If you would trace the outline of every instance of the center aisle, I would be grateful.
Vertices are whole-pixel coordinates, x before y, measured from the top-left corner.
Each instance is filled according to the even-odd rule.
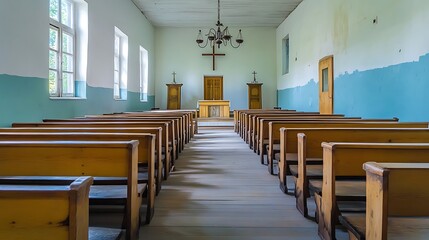
[[[267,171],[267,167],[260,164],[259,156],[255,154],[231,128],[200,128],[199,132],[185,148],[176,162],[176,169],[164,183],[155,204],[155,215],[150,225],[141,226],[140,239],[161,240],[173,239],[178,240],[233,239],[241,240],[308,239],[318,239],[317,230],[317,224],[301,216],[295,207],[295,199],[282,193],[279,188],[277,177],[270,175]]]

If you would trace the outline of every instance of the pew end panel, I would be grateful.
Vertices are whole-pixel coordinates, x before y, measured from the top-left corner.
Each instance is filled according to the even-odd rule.
[[[80,177],[66,185],[44,185],[35,187],[31,185],[0,185],[0,206],[1,210],[0,219],[0,239],[64,239],[83,240],[88,239],[89,209],[89,202],[88,198],[90,187],[93,182],[92,177]]]

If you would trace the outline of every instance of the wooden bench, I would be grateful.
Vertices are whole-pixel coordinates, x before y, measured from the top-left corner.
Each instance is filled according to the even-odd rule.
[[[137,133],[95,133],[81,132],[83,133],[75,132],[21,132],[0,132],[0,141],[127,141],[136,140],[139,142],[138,147],[138,160],[139,164],[144,164],[145,168],[138,178],[139,183],[143,183],[147,184],[146,196],[147,202],[146,223],[149,223],[153,216],[156,191],[155,166],[155,138],[153,134]],[[96,182],[100,184],[118,184],[122,180],[105,178],[101,182],[98,178]],[[126,177],[122,181],[125,186],[126,184]],[[140,166],[139,169],[143,169]]]
[[[190,142],[189,141],[193,136],[193,132],[195,131],[196,117],[196,110],[156,110],[158,111],[136,112],[125,112],[123,115],[126,117],[177,117],[182,118],[183,126],[183,137],[186,143]]]
[[[244,110],[239,112],[239,116],[238,123],[239,125],[238,130],[240,137],[245,138],[245,134],[249,120],[248,114],[252,114],[261,113],[267,112],[267,110]],[[295,112],[297,111],[291,110],[269,110],[270,113],[282,113]]]
[[[269,168],[271,174],[273,170],[273,162],[276,153],[278,153],[280,148],[279,144],[280,140],[280,133],[279,131],[282,126],[282,122],[285,122],[285,120],[279,120],[261,119],[261,124],[260,122],[261,127],[260,134],[263,137],[258,141],[263,141],[260,145],[267,154],[267,160]],[[383,122],[390,123],[397,123],[398,119],[371,119],[349,118],[348,117],[338,118],[315,117],[312,119],[305,119],[300,121],[321,121],[344,122],[355,122],[380,123],[378,122],[385,123]]]
[[[282,130],[284,135],[288,138],[292,138],[298,134],[298,165],[289,166],[291,173],[296,179],[295,196],[298,210],[305,216],[308,217],[307,198],[310,197],[308,186],[309,179],[321,179],[323,175],[322,165],[307,165],[307,159],[321,159],[323,156],[323,149],[320,147],[322,142],[378,142],[382,143],[399,142],[429,142],[429,129],[375,128],[316,128],[300,129],[292,128]]]
[[[389,120],[379,120],[381,121],[374,120],[354,118],[336,117],[331,118],[326,116],[307,116],[309,117],[299,118],[269,119],[261,118],[260,123],[257,127],[259,133],[255,139],[259,139],[254,143],[259,146],[256,151],[261,155],[261,163],[264,163],[264,155],[267,155],[267,160],[269,168],[269,172],[273,174],[273,165],[274,154],[279,151],[279,145],[280,137],[279,130],[282,126],[283,123],[294,121],[307,122],[316,121],[320,121],[327,122],[325,121],[336,122],[392,122]]]
[[[348,228],[350,239],[386,240],[389,239],[427,239],[429,235],[429,204],[429,189],[427,186],[429,179],[429,163],[379,163],[371,162],[364,164],[364,169],[367,177],[366,186],[366,214],[340,217],[340,222]]]
[[[46,185],[40,186],[12,184],[0,184],[0,239],[56,239],[73,240],[100,239],[93,236],[105,235],[105,239],[116,239],[120,236],[120,231],[109,229],[88,227],[89,211],[89,190],[93,180],[91,177],[80,177],[65,184],[59,185]],[[113,232],[113,238],[106,237],[112,235]]]
[[[111,205],[118,202],[122,202],[125,207],[125,226],[127,239],[137,239],[140,222],[139,217],[139,212],[142,194],[146,186],[137,182],[138,172],[138,141],[105,142],[99,141],[95,142],[81,141],[33,141],[29,142],[23,141],[0,141],[0,175],[13,177],[18,176],[84,176],[107,177],[127,177],[126,186],[119,185],[115,186],[108,185],[104,186],[92,186],[90,192],[90,201]]]
[[[51,122],[47,123],[13,123],[12,126],[14,128],[75,128],[133,128],[162,127],[162,140],[162,151],[165,155],[165,167],[168,171],[165,171],[165,180],[168,176],[170,171],[174,166],[175,152],[175,146],[171,140],[171,134],[175,134],[171,127],[170,123],[160,122],[150,122],[144,123],[140,122],[136,123],[130,122]]]
[[[113,118],[97,118],[87,118],[65,119],[44,119],[44,123],[55,124],[65,124],[72,123],[76,124],[81,123],[95,123],[99,124],[118,123],[127,123],[126,127],[139,127],[138,124],[168,124],[167,130],[169,137],[169,144],[172,148],[172,152],[173,161],[178,158],[179,150],[181,147],[181,141],[179,137],[181,133],[179,127],[178,120],[168,119],[151,118],[147,119],[143,118],[121,118],[117,117]],[[33,124],[35,123],[13,123],[11,127],[21,127],[25,124],[29,127],[28,124]]]
[[[138,133],[149,133],[155,135],[155,175],[156,193],[158,194],[161,189],[162,179],[164,175],[167,170],[164,166],[165,162],[161,153],[162,145],[162,127],[144,128],[76,128],[78,127],[70,128],[49,128],[37,127],[35,128],[0,128],[0,134],[4,133],[27,132],[34,132],[57,133],[115,133],[125,133],[129,134]],[[142,163],[142,161],[139,162]]]
[[[250,132],[254,132],[251,130],[252,126],[256,120],[254,122],[255,117],[260,116],[279,116],[290,117],[294,116],[298,117],[307,116],[316,116],[314,115],[320,116],[320,114],[316,112],[298,112],[292,111],[294,112],[288,112],[284,111],[282,112],[278,112],[273,114],[255,113],[246,114],[245,116],[244,129],[243,139],[244,139],[246,143],[250,143],[251,137],[251,136]]]
[[[249,138],[250,142],[249,143],[253,148],[254,152],[259,154],[266,149],[260,149],[259,141],[263,138],[264,139],[268,139],[268,123],[274,121],[280,121],[306,120],[310,120],[323,119],[332,120],[336,119],[341,120],[345,119],[352,120],[350,119],[356,120],[361,118],[346,118],[342,115],[331,115],[309,114],[289,114],[285,115],[279,115],[275,116],[263,115],[258,115],[253,118],[252,125],[248,126],[254,131],[249,131]]]
[[[292,128],[427,128],[428,124],[426,123],[406,123],[398,122],[400,123],[382,122],[344,122],[322,121],[315,121],[313,122],[292,122],[282,123],[274,122],[271,124],[271,128],[281,128],[278,132],[280,136],[280,146],[279,144],[280,152],[276,158],[278,161],[278,175],[280,184],[280,188],[284,193],[288,193],[287,182],[287,176],[290,172],[289,166],[292,164],[297,166],[298,158],[298,140],[296,134],[286,134],[288,133],[287,129]],[[321,157],[312,157],[311,164],[321,164]],[[269,131],[273,134],[277,134],[277,131]],[[273,126],[279,124],[281,126]]]
[[[319,180],[311,180],[310,185],[315,197],[318,220],[318,234],[323,239],[335,239],[335,226],[343,208],[338,204],[342,201],[365,201],[366,197],[365,184],[365,171],[362,170],[362,165],[366,162],[375,160],[378,162],[402,162],[429,163],[429,143],[346,143],[326,142],[322,143],[323,151],[323,181]],[[365,212],[365,206],[354,208],[350,210]],[[346,179],[354,179],[348,181]]]

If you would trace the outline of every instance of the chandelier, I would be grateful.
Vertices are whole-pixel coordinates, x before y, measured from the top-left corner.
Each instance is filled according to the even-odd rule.
[[[216,25],[217,27],[217,31],[215,28],[211,28],[208,33],[209,34],[204,35],[208,37],[204,45],[201,29],[199,31],[196,42],[200,48],[205,48],[209,42],[211,47],[212,47],[216,44],[219,49],[221,45],[227,46],[228,41],[233,48],[238,48],[244,41],[242,37],[241,28],[235,41],[238,45],[234,45],[233,42],[232,37],[229,32],[228,27],[225,27],[222,31],[221,28],[223,25],[220,21],[220,0],[218,0],[218,20]]]

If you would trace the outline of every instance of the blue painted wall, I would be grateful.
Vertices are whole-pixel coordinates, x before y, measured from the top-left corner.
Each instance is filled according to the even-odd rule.
[[[344,114],[347,116],[358,116],[366,118],[388,118],[397,117],[402,121],[429,121],[429,54],[420,57],[419,61],[403,63],[382,68],[373,69],[364,71],[356,71],[349,73],[340,74],[334,81],[334,112]],[[318,84],[312,79],[304,86],[286,89],[278,91],[278,105],[284,108],[294,109],[302,111],[318,111]]]
[[[97,114],[127,111],[139,111],[148,110],[154,106],[155,96],[148,96],[148,102],[140,102],[139,97],[139,93],[127,91],[127,101],[117,101],[113,99],[113,90],[109,88],[102,88],[87,86],[86,91],[87,99],[71,100],[54,100],[49,98],[48,89],[48,80],[41,78],[13,76],[15,75],[0,74],[0,94],[1,98],[0,105],[0,127],[7,127],[14,122],[23,122],[40,121],[46,118],[67,118],[86,115],[84,114]]]
[[[294,88],[291,88],[282,90],[278,90],[277,95],[278,93],[278,101],[277,105],[283,109],[294,109],[300,111],[306,111],[317,112],[319,108],[318,85],[312,78],[306,85]]]

